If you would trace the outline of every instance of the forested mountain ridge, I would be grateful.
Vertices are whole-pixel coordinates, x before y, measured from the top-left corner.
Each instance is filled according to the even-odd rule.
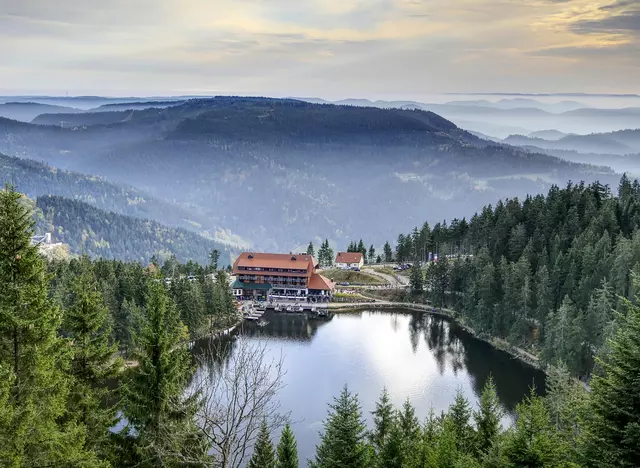
[[[231,140],[270,142],[280,142],[293,141],[299,144],[325,142],[356,145],[362,143],[371,144],[417,142],[433,145],[450,142],[452,138],[479,144],[478,139],[457,127],[452,123],[431,112],[365,107],[360,108],[349,106],[319,105],[292,100],[259,100],[242,98],[222,100],[210,110],[201,113],[193,118],[186,119],[167,137],[179,139],[221,138]]]
[[[0,148],[9,154],[43,160],[62,168],[100,175],[138,188],[158,198],[176,202],[213,226],[226,228],[251,242],[256,248],[277,251],[308,243],[310,239],[329,238],[339,243],[351,238],[364,228],[373,233],[372,241],[379,244],[401,229],[408,229],[426,216],[433,222],[450,216],[452,212],[470,216],[476,210],[503,197],[543,192],[554,183],[563,184],[568,180],[602,180],[613,184],[617,179],[609,169],[569,163],[556,158],[482,140],[433,113],[423,111],[312,104],[299,101],[262,98],[223,97],[211,99],[196,99],[163,109],[156,108],[130,112],[127,120],[114,124],[82,126],[74,129],[34,125],[0,132]]]
[[[21,192],[32,198],[48,195],[60,196],[81,201],[103,210],[134,217],[153,220],[165,225],[187,229],[208,238],[232,245],[244,245],[244,241],[231,233],[212,226],[207,218],[199,217],[189,209],[167,201],[156,198],[134,187],[107,181],[103,178],[60,169],[40,162],[7,156],[0,152],[0,184],[11,183]]]
[[[174,255],[179,261],[185,262],[190,260],[204,264],[208,262],[209,254],[216,248],[220,253],[220,265],[230,264],[230,249],[222,244],[210,240],[184,229],[168,227],[154,221],[126,216],[101,210],[79,201],[56,196],[37,197],[36,206],[42,213],[37,226],[39,233],[52,232],[54,241],[66,243],[74,254],[84,253],[92,257],[140,262],[147,265],[153,256],[165,260]]]

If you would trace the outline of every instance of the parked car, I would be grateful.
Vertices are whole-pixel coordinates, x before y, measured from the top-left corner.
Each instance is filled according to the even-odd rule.
[[[352,267],[352,270],[358,272],[360,272],[360,268],[358,267]]]

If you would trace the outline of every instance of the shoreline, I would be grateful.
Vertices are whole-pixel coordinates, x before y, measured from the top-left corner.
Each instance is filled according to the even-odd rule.
[[[433,315],[447,318],[460,328],[475,338],[490,345],[495,349],[505,352],[515,359],[548,375],[546,368],[542,366],[539,359],[535,356],[522,349],[513,346],[501,339],[493,337],[488,338],[480,335],[472,328],[460,321],[451,309],[441,309],[428,306],[424,304],[381,301],[380,302],[362,303],[350,303],[336,304],[336,307],[329,306],[328,310],[334,313],[340,313],[369,310],[402,309],[410,311],[423,312]]]

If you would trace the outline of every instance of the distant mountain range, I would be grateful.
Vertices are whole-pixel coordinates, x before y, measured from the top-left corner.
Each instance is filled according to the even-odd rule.
[[[27,102],[8,102],[6,103],[0,103],[0,117],[26,122],[29,122],[41,114],[47,113],[51,115],[60,114],[71,115],[75,113],[82,112],[81,110],[65,106]]]
[[[287,251],[294,247],[327,238],[342,245],[360,237],[378,246],[427,219],[434,223],[450,217],[452,213],[467,215],[498,199],[546,191],[552,183],[564,185],[567,180],[597,180],[616,185],[619,178],[611,169],[567,162],[551,156],[479,138],[436,113],[423,110],[318,104],[289,99],[221,97],[209,99],[194,99],[168,106],[109,112],[95,111],[63,115],[74,124],[62,128],[54,123],[58,116],[43,115],[34,119],[43,126],[0,118],[0,150],[9,155],[39,160],[60,168],[103,177],[117,187],[133,187],[147,203],[142,207],[154,221],[206,232],[218,240],[221,233],[232,233],[248,241],[256,249]],[[121,215],[147,216],[130,210],[123,202],[92,202],[90,194],[98,191],[82,182],[72,194],[59,191],[53,194],[71,196],[100,208],[116,210]],[[513,112],[494,108],[492,112]],[[41,177],[50,177],[43,169]]]
[[[614,132],[583,135],[566,135],[554,140],[537,137],[517,135],[513,135],[503,140],[505,143],[520,146],[534,146],[545,149],[560,149],[580,152],[581,153],[597,153],[622,155],[636,153],[640,153],[640,129],[636,130],[626,130]]]
[[[533,132],[553,128],[564,133],[576,133],[581,134],[606,131],[613,131],[631,128],[640,128],[640,107],[632,107],[617,109],[603,109],[591,108],[579,102],[565,100],[553,103],[548,103],[519,97],[494,101],[484,100],[464,100],[452,101],[442,104],[407,101],[371,101],[364,99],[348,99],[332,102],[339,105],[368,106],[383,108],[392,108],[419,109],[431,111],[453,122],[466,130],[480,132],[494,138],[504,138],[515,133],[527,134]],[[315,98],[298,98],[308,102],[323,103],[331,102]]]
[[[568,134],[553,129],[551,130],[544,130],[533,132],[531,132],[528,136],[532,138],[539,138],[549,140],[559,140],[562,138],[567,136]]]
[[[577,101],[561,101],[553,103],[545,103],[532,99],[516,98],[510,99],[502,99],[496,102],[485,100],[459,101],[452,101],[445,104],[450,105],[459,106],[461,105],[477,107],[505,109],[514,109],[521,108],[538,109],[553,113],[560,113],[590,107]]]

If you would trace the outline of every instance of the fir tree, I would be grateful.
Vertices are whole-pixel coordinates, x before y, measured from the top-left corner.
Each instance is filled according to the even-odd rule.
[[[515,428],[508,435],[505,442],[504,450],[507,466],[515,468],[529,467],[534,468],[567,466],[567,449],[565,443],[558,437],[550,422],[548,413],[544,406],[542,399],[535,395],[533,388],[530,395],[521,403],[517,407],[517,419]]]
[[[311,468],[370,468],[370,452],[365,440],[365,425],[362,417],[361,410],[357,395],[352,395],[345,386],[340,395],[330,406],[330,412],[324,423],[324,430],[322,434],[320,443],[316,449],[315,460],[309,463]]]
[[[398,459],[402,466],[409,464],[418,458],[420,450],[421,438],[422,434],[420,424],[415,414],[415,410],[408,398],[404,403],[402,409],[397,413],[395,425],[397,425],[401,434],[402,443],[401,448],[401,455]]]
[[[124,388],[124,414],[130,425],[129,437],[133,439],[136,463],[147,466],[175,465],[181,463],[197,463],[206,460],[206,449],[199,435],[194,417],[199,405],[198,394],[185,398],[186,387],[192,371],[188,346],[188,333],[163,285],[152,278],[149,282],[145,310],[146,316],[140,334],[135,340],[136,350],[134,356],[139,365],[131,371]]]
[[[14,188],[9,186],[0,191],[0,376],[2,380],[0,387],[0,466],[17,467],[99,465],[94,453],[84,449],[86,434],[85,428],[69,418],[66,411],[71,379],[62,372],[68,368],[71,355],[69,342],[56,333],[62,324],[62,315],[48,296],[50,279],[45,271],[44,259],[39,255],[38,247],[31,244],[33,222],[30,211]]]
[[[356,252],[358,252],[362,254],[364,261],[368,260],[367,259],[367,250],[364,243],[362,239],[360,239],[356,249]]]
[[[486,454],[496,442],[501,428],[501,420],[503,413],[501,409],[494,382],[492,376],[489,376],[481,395],[479,405],[479,409],[473,415],[477,430],[476,435],[476,449],[482,454]]]
[[[420,436],[420,424],[415,414],[415,410],[408,398],[404,403],[401,411],[398,411],[397,420],[402,432],[404,438],[407,442],[412,443],[416,441]]]
[[[270,438],[269,429],[266,419],[264,419],[261,426],[255,445],[253,453],[248,465],[248,468],[276,468],[276,459],[273,444]]]
[[[94,276],[89,259],[84,256],[81,260],[81,272],[71,282],[71,301],[65,317],[64,328],[72,340],[73,357],[71,362],[70,373],[74,378],[70,395],[70,412],[86,427],[87,433],[86,447],[94,450],[105,458],[110,456],[110,444],[109,429],[116,424],[117,407],[105,403],[111,400],[111,393],[106,387],[107,380],[115,378],[122,367],[122,360],[115,358],[118,346],[110,341],[111,329],[108,319],[108,312]]]
[[[326,249],[325,263],[327,267],[328,267],[332,266],[334,262],[334,253],[329,244],[329,241],[325,239]]]
[[[449,408],[449,416],[453,425],[454,430],[456,434],[456,438],[458,450],[463,453],[471,451],[475,435],[472,427],[470,423],[471,415],[471,409],[469,403],[460,390],[457,390],[454,402]]]
[[[390,426],[388,434],[380,451],[378,457],[378,467],[383,468],[402,468],[406,466],[407,456],[406,443],[401,425],[396,419]]]
[[[308,255],[315,256],[315,252],[314,247],[312,242],[310,241],[306,251],[307,256]]]
[[[594,375],[591,387],[591,403],[590,407],[591,417],[587,419],[587,431],[584,462],[586,466],[599,467],[628,467],[637,466],[640,458],[640,308],[627,302],[627,315],[619,317],[620,324],[616,335],[610,340],[609,351],[598,359],[598,364],[601,368],[601,375]]]
[[[372,264],[376,261],[376,252],[374,247],[372,243],[368,251],[368,261],[371,265]]]
[[[286,424],[282,432],[280,440],[277,447],[277,455],[276,468],[298,468],[299,464],[297,445],[293,432],[291,429],[289,424]]]
[[[388,435],[395,418],[393,405],[391,404],[387,390],[385,387],[376,405],[376,409],[372,412],[373,418],[374,429],[369,435],[370,442],[376,450],[380,452]]]
[[[213,271],[217,271],[218,269],[218,264],[220,257],[220,253],[218,249],[213,249],[209,255],[211,269],[212,267]]]
[[[384,256],[384,262],[387,263],[391,263],[393,260],[393,253],[392,248],[388,241],[384,244],[383,250]]]
[[[411,291],[418,294],[422,293],[424,288],[424,277],[421,265],[419,261],[417,261],[411,266],[410,277]]]

